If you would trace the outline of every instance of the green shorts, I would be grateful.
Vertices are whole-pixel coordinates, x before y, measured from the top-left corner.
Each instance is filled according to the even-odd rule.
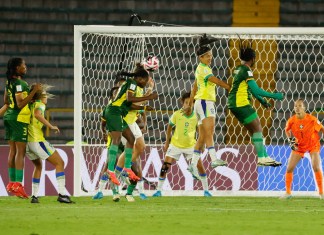
[[[251,123],[251,122],[257,118],[258,118],[258,116],[256,112],[252,107],[251,105],[245,105],[247,106],[240,107],[230,108],[230,110],[232,113],[239,121],[241,123],[244,125]]]
[[[4,120],[5,134],[5,140],[8,140],[18,142],[27,142],[28,134],[28,124],[26,123],[19,122],[15,120]]]
[[[128,126],[128,125],[121,115],[115,114],[109,114],[109,111],[108,114],[106,118],[106,130],[110,132],[114,131],[123,132]]]

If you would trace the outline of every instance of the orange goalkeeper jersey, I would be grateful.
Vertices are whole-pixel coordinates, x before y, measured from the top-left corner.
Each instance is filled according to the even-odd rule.
[[[296,143],[298,143],[298,149],[302,150],[303,149],[307,150],[308,149],[312,149],[315,145],[319,145],[319,139],[320,141],[319,132],[323,126],[317,118],[311,115],[306,113],[305,117],[302,119],[298,119],[296,115],[292,116],[287,122],[285,130],[288,131],[292,130],[291,131],[293,135],[296,139]]]

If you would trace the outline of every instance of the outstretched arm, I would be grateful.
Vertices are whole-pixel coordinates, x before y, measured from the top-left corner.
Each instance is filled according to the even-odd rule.
[[[197,86],[197,80],[195,80],[193,85],[192,86],[191,92],[190,95],[190,100],[189,104],[191,108],[193,106],[194,98],[197,92],[198,87]]]
[[[257,97],[259,96],[263,97],[274,98],[272,99],[282,100],[284,97],[283,93],[271,93],[264,90],[259,87],[255,81],[256,80],[249,80],[247,83],[251,91],[252,95],[258,99]]]
[[[230,90],[230,86],[225,82],[218,78],[214,76],[210,76],[208,79],[208,81],[209,81],[218,85],[228,90],[228,91]]]

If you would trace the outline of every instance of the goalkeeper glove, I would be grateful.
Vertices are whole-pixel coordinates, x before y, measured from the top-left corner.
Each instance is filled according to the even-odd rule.
[[[295,138],[288,138],[290,148],[293,150],[297,150],[298,143],[297,145]]]

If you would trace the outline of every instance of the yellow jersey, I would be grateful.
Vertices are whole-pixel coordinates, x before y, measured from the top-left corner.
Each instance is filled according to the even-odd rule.
[[[43,123],[37,120],[34,113],[36,109],[37,110],[40,110],[43,117],[46,107],[44,103],[43,103],[39,100],[38,100],[33,103],[32,103],[30,107],[31,111],[31,121],[29,125],[28,126],[28,142],[41,142],[45,140],[44,135],[42,130],[43,124]]]
[[[193,148],[196,142],[196,130],[198,122],[196,116],[193,111],[190,116],[186,116],[182,111],[183,110],[179,110],[175,112],[174,112],[170,119],[169,123],[173,128],[175,125],[175,129],[173,135],[171,139],[171,144],[179,148]]]
[[[136,122],[138,114],[138,110],[130,110],[126,116],[124,117],[124,121],[125,120],[127,124],[132,124]],[[143,97],[144,93],[144,92],[143,88],[142,88],[138,86],[137,85],[135,93],[135,97]]]
[[[197,99],[204,100],[216,101],[216,92],[215,87],[216,89],[216,84],[209,81],[209,77],[214,76],[210,67],[202,63],[200,63],[197,68],[195,72],[195,78],[197,82],[197,86],[198,88],[195,96],[194,99],[197,100]]]

